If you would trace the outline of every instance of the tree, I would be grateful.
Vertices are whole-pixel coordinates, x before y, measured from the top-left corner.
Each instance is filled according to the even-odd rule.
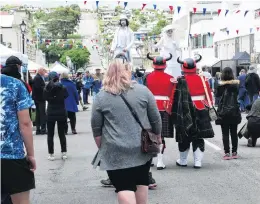
[[[49,63],[53,63],[60,60],[61,56],[67,51],[70,49],[68,48],[59,46],[54,44],[50,45],[47,48],[46,44],[40,44],[39,48],[46,54],[47,59]]]
[[[78,69],[84,66],[84,65],[89,63],[90,57],[90,53],[87,48],[73,48],[73,49],[66,51],[62,56],[60,60],[62,63],[66,64],[66,56],[68,56],[70,57],[72,62],[76,67],[76,69]]]
[[[129,27],[135,32],[138,31],[139,27],[140,29],[140,24],[139,24],[135,21],[130,21]]]
[[[164,19],[162,19],[158,21],[156,25],[148,35],[150,36],[153,35],[159,35],[162,31],[163,28],[167,25],[167,21]]]
[[[47,25],[46,23],[46,27],[49,33],[51,33],[53,38],[62,37],[60,38],[67,39],[68,34],[74,34],[72,33],[76,32],[76,27],[78,24],[80,20],[80,12],[78,11],[73,10],[71,7],[59,7],[53,12],[48,15],[48,19],[49,18]]]
[[[146,17],[142,14],[143,15],[139,15],[139,20],[141,24],[146,24],[147,22],[147,17]]]

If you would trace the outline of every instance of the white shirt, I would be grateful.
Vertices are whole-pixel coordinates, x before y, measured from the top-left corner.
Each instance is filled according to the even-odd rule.
[[[118,32],[117,47],[124,48],[128,47],[127,46],[127,41],[128,33],[127,29],[121,28],[120,28]]]

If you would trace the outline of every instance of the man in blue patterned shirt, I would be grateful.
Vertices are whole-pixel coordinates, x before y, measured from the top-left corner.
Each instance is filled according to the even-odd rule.
[[[0,115],[0,134],[1,156],[0,154],[1,162],[1,193],[7,195],[11,195],[12,202],[15,203],[29,204],[29,194],[30,190],[35,188],[34,172],[36,168],[36,163],[34,157],[34,152],[32,128],[29,112],[29,108],[34,104],[24,85],[20,80],[1,74],[0,79],[1,84],[0,91],[1,108]],[[27,153],[25,156],[24,145]]]

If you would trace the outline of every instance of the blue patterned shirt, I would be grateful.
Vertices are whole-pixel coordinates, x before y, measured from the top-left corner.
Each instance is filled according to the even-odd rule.
[[[22,159],[25,155],[24,148],[23,144],[24,144],[22,136],[19,129],[19,123],[18,119],[17,112],[23,110],[28,109],[34,104],[24,84],[20,81],[14,78],[1,74],[0,77],[1,84],[0,91],[1,108],[0,115],[0,133],[1,141],[0,139],[1,150],[1,154],[0,159]]]

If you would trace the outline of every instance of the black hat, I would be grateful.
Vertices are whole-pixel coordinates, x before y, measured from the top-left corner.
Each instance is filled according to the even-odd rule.
[[[165,69],[167,66],[166,61],[170,60],[172,58],[172,54],[168,53],[170,54],[170,57],[166,58],[164,58],[160,56],[154,57],[155,58],[150,57],[150,53],[148,53],[147,56],[147,58],[153,61],[153,68],[158,69]]]
[[[183,60],[183,62],[180,58],[180,57],[177,58],[177,62],[180,64],[182,64],[182,67],[183,71],[188,72],[194,72],[192,71],[196,70],[197,66],[196,68],[196,63],[200,61],[202,58],[202,56],[198,54],[199,58],[197,59],[188,58]]]
[[[22,65],[22,62],[18,57],[14,56],[10,56],[6,61],[6,66],[9,65]]]

